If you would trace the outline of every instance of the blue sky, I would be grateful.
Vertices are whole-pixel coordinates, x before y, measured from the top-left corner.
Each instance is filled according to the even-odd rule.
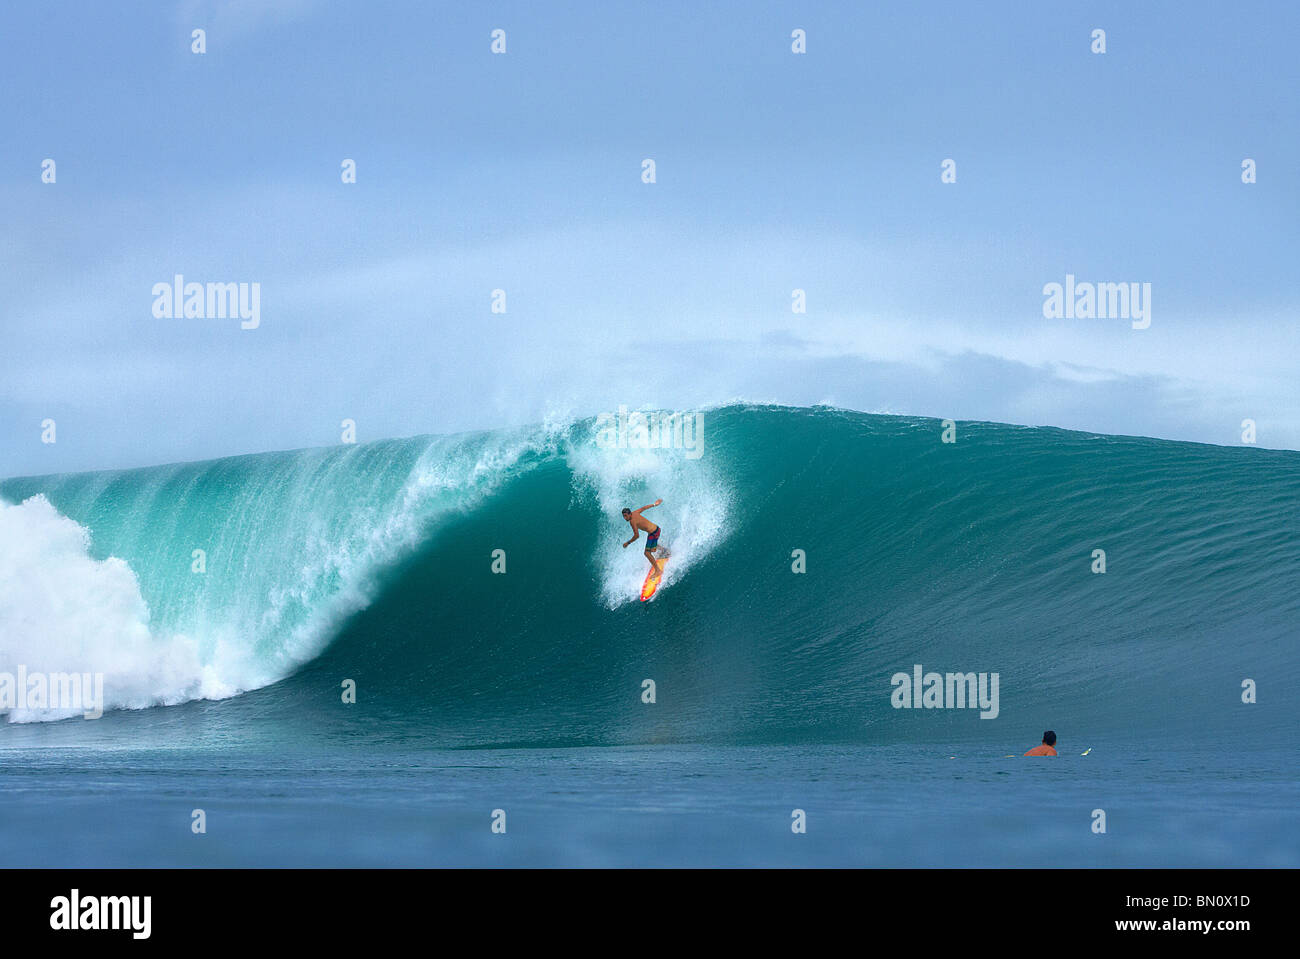
[[[499,426],[643,405],[676,409],[740,398],[1239,444],[1242,419],[1257,420],[1260,446],[1300,448],[1296,263],[1300,11],[1293,4],[850,3],[772,4],[217,2],[7,5],[0,12],[0,267],[0,475],[128,466],[338,442],[342,419],[356,420],[360,439]],[[1151,283],[1152,326],[1139,332],[1124,319],[1044,319],[1042,287],[1069,274],[1086,281]],[[180,273],[188,280],[261,284],[261,327],[242,331],[235,320],[154,318],[151,287]],[[808,313],[791,313],[792,289],[807,290]],[[206,29],[207,53],[190,53],[192,29]],[[790,52],[792,29],[807,31],[807,54]],[[506,30],[507,54],[489,52],[494,28]],[[340,182],[343,159],[357,161],[357,184]],[[1258,183],[1240,182],[1245,157],[1257,161]],[[1092,29],[1106,30],[1107,53],[1090,52]],[[45,418],[57,421],[58,443],[40,443]],[[41,183],[43,159],[57,161],[57,183]],[[641,183],[642,159],[656,161],[657,183]],[[957,183],[940,183],[945,158],[957,162]],[[507,313],[489,311],[496,288],[507,291]]]

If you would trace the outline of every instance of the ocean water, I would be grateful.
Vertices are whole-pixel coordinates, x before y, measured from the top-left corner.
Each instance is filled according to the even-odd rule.
[[[1300,787],[1297,776],[1300,454],[965,422],[948,445],[937,420],[737,404],[701,412],[697,450],[603,448],[593,422],[262,455],[137,470],[0,480],[0,671],[102,673],[107,713],[87,721],[75,709],[9,708],[0,729],[0,865],[541,865],[1300,866]],[[894,675],[923,671],[997,674],[997,710],[894,707]],[[655,517],[675,558],[653,603],[635,600],[647,566],[617,513],[663,497]],[[1057,760],[1020,759],[1048,727],[1060,735]],[[191,832],[192,810],[205,811],[207,833]]]
[[[1295,866],[1295,765],[1270,749],[1226,756],[1198,748],[1150,753],[1137,742],[1111,754],[1047,762],[965,755],[952,759],[933,750],[894,746],[648,746],[367,752],[128,750],[112,756],[89,750],[0,752],[5,803],[3,858],[6,866],[134,867],[543,866],[880,866],[913,867],[1026,866]],[[195,807],[206,812],[206,834],[190,830]],[[1107,810],[1107,833],[1090,828],[1097,807]],[[806,833],[791,831],[794,810],[805,812]],[[490,830],[495,809],[505,813],[505,833]]]

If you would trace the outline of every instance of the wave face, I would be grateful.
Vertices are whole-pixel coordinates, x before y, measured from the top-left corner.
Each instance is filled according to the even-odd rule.
[[[1300,679],[1294,652],[1300,600],[1300,456],[1290,452],[1226,448],[980,423],[958,424],[956,444],[942,443],[939,421],[822,409],[732,406],[702,412],[702,451],[601,449],[592,420],[541,429],[395,441],[130,471],[5,480],[0,494],[0,667],[104,673],[108,707],[176,715],[167,704],[244,729],[298,727],[303,734],[469,746],[701,742],[921,742],[987,739],[1031,745],[1045,726],[1077,735],[1227,741],[1283,736],[1291,723],[1282,695]],[[918,664],[927,671],[999,674],[999,717],[989,722],[972,709],[893,709],[891,677]],[[636,601],[646,563],[617,512],[663,497],[655,516],[674,555],[655,601]],[[60,718],[45,710],[12,710],[10,721]],[[340,705],[340,682],[356,680],[358,704]],[[1259,703],[1241,703],[1243,680],[1259,683]],[[793,572],[792,550],[806,551],[806,573]],[[1106,550],[1106,573],[1093,573],[1095,549]],[[643,680],[655,680],[655,703],[642,702]],[[494,550],[505,550],[506,573],[493,573]]]

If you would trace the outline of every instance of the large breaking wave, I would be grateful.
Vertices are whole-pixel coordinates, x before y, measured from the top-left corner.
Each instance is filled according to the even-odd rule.
[[[1277,705],[1242,706],[1239,685],[1248,677],[1275,691],[1298,680],[1295,624],[1300,607],[1300,455],[977,423],[959,424],[956,443],[943,443],[937,420],[740,404],[701,412],[703,454],[600,447],[592,420],[534,429],[400,440],[118,472],[0,481],[0,670],[103,672],[112,721],[179,708],[248,726],[293,722],[324,736],[342,732],[450,745],[669,742],[919,741],[989,736],[974,711],[892,709],[890,675],[913,668],[1000,673],[1001,723],[1015,726],[1017,742],[1049,725],[1146,736],[1269,735],[1286,721]],[[674,561],[654,603],[635,602],[646,565],[617,512],[655,500]],[[358,704],[342,708],[337,691],[343,678],[357,681]],[[10,721],[61,718],[43,710],[11,710]],[[643,680],[655,680],[656,702],[642,701]],[[1106,550],[1106,573],[1093,572],[1095,549]],[[792,551],[803,550],[807,572],[794,573]],[[504,550],[506,573],[493,573],[494,551]]]

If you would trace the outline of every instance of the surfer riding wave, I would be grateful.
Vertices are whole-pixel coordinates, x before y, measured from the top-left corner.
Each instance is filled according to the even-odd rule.
[[[649,504],[634,511],[626,507],[622,508],[622,516],[631,526],[634,532],[633,537],[622,544],[624,549],[638,539],[642,531],[647,532],[647,542],[644,552],[656,575],[662,576],[662,567],[656,558],[655,552],[659,545],[661,527],[641,515],[647,510],[661,504],[663,499],[658,499],[653,503]],[[668,548],[663,547],[665,555]]]

